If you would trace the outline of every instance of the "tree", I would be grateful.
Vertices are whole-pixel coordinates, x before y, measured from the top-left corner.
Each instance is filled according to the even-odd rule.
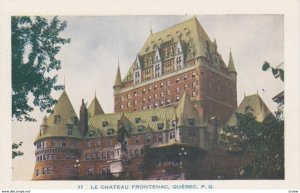
[[[239,151],[252,158],[249,165],[250,171],[247,175],[254,178],[263,179],[282,179],[284,176],[284,124],[282,120],[278,120],[271,114],[267,115],[263,122],[258,122],[253,114],[252,108],[247,106],[244,113],[235,113],[237,120],[237,126],[225,126],[224,129],[225,133],[229,134],[233,137],[228,137],[229,142],[229,146],[234,150]]]
[[[35,118],[30,115],[34,108],[33,106],[39,107],[40,111],[49,110],[57,101],[51,97],[52,90],[59,90],[63,89],[63,85],[57,85],[57,74],[55,75],[54,71],[61,69],[61,61],[56,58],[56,57],[60,50],[62,45],[69,43],[71,39],[65,39],[60,37],[60,33],[66,28],[67,24],[65,21],[61,22],[56,16],[50,20],[42,17],[31,17],[23,16],[21,17],[12,17],[11,27],[12,31],[12,82],[12,118],[15,118],[19,121],[35,121]],[[32,95],[33,97],[32,105],[29,99]]]
[[[265,61],[262,67],[262,70],[265,71],[266,71],[271,68],[272,73],[275,78],[278,78],[278,76],[283,83],[284,81],[284,70],[281,68],[276,67],[276,68],[270,66],[270,64],[266,61]]]
[[[23,156],[25,154],[22,152],[17,150],[21,145],[22,147],[22,143],[24,142],[19,142],[18,144],[14,143],[12,145],[12,159],[14,159],[14,158],[19,156]]]

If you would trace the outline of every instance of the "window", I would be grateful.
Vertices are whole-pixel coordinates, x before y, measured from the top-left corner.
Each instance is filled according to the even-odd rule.
[[[77,145],[77,140],[74,139],[70,142],[72,143],[72,147],[76,147]]]
[[[65,170],[65,171],[68,175],[70,172],[70,167],[66,167]]]
[[[172,120],[172,127],[176,127],[176,120]]]
[[[185,89],[189,87],[188,86],[186,83],[184,87]]]
[[[164,101],[161,101],[160,104],[162,107],[164,105]]]
[[[157,93],[156,95],[155,93],[154,98],[157,99],[158,97]]]
[[[195,77],[196,73],[194,71],[192,74],[193,79]]]
[[[70,154],[67,154],[65,155],[67,160],[71,159],[70,158]]]
[[[39,169],[36,169],[35,174],[37,176],[39,176]]]
[[[102,152],[102,159],[104,159],[105,161],[106,157],[106,152]]]
[[[94,160],[96,159],[96,153],[92,153],[91,155],[91,159]]]
[[[160,87],[163,87],[164,83],[162,81],[160,84]]]
[[[108,168],[104,167],[102,169],[102,174],[107,174],[107,169]]]
[[[78,118],[74,116],[75,117],[72,117],[74,125],[77,125],[78,123]]]
[[[91,141],[88,141],[87,143],[87,147],[90,148],[91,148]]]
[[[167,104],[170,104],[171,102],[171,100],[169,99],[167,99]]]
[[[146,143],[151,143],[151,133],[147,133],[145,137],[146,139]]]
[[[164,96],[164,92],[160,92],[160,96],[163,97]]]
[[[102,127],[104,127],[108,126],[108,122],[107,121],[103,121],[102,123]]]
[[[152,116],[152,122],[154,122],[158,120],[158,117],[156,116]]]
[[[101,140],[97,140],[97,147],[101,147]]]
[[[179,77],[176,78],[176,83],[180,82],[179,81]]]
[[[113,145],[112,139],[108,139],[108,147],[112,147]]]
[[[136,107],[137,103],[137,100],[134,100],[134,104]]]
[[[154,89],[158,89],[156,88],[158,87],[155,83],[154,88]]]
[[[189,119],[188,120],[190,125],[194,125],[195,123],[195,119],[191,119],[193,118]]]
[[[170,90],[167,90],[166,93],[168,95],[170,95]]]
[[[163,137],[162,133],[158,133],[157,136],[157,140],[158,142],[162,142],[163,141]]]
[[[170,86],[170,81],[168,79],[166,82],[167,87],[168,86]]]
[[[177,87],[176,90],[177,94],[179,91],[179,87]]]
[[[179,101],[180,97],[178,96],[176,96],[176,101]]]
[[[137,92],[135,90],[134,95],[135,98],[137,96]]]
[[[175,138],[175,131],[173,131],[169,133],[169,139],[171,139]]]
[[[164,126],[164,124],[163,123],[159,123],[158,125],[157,123],[158,130],[163,130]]]
[[[107,153],[107,159],[111,159],[111,152],[109,150]]]
[[[195,137],[196,135],[196,130],[194,129],[188,129],[188,137]]]
[[[196,92],[194,90],[192,93],[193,98],[194,97],[196,96]]]
[[[94,168],[93,167],[89,167],[87,173],[89,175],[94,175]]]
[[[146,91],[145,87],[144,89],[143,87],[142,93],[145,93]]]
[[[62,118],[58,115],[54,115],[54,124],[59,124],[61,119]]]
[[[43,167],[43,172],[42,172],[44,175],[48,175],[52,174],[52,167]]]
[[[148,100],[152,100],[150,99],[152,98],[150,94],[148,97]]]
[[[110,129],[107,130],[107,135],[113,135],[114,131],[111,127]]]
[[[128,102],[127,105],[127,107],[130,107],[130,102]]]
[[[90,153],[86,153],[86,160],[90,160]]]
[[[66,146],[66,140],[64,139],[62,139],[61,144],[62,146]]]
[[[44,175],[47,174],[47,167],[43,167],[43,172],[42,172]]]
[[[53,159],[53,155],[51,154],[48,155],[48,160],[52,160]]]
[[[135,143],[138,144],[140,143],[140,136],[136,136],[135,139]]]
[[[152,86],[149,86],[148,89],[148,91],[151,91],[152,90]]]
[[[135,156],[138,157],[139,155],[139,149],[135,149]]]
[[[121,105],[121,109],[124,109],[124,105],[122,103]]]
[[[195,87],[196,86],[196,82],[194,80],[192,83],[192,87]]]
[[[142,118],[135,118],[135,123],[140,123],[141,119]]]
[[[143,132],[144,128],[144,126],[138,126],[138,132]]]
[[[184,75],[184,80],[188,79],[187,78],[187,74]]]
[[[72,135],[73,131],[73,129],[72,125],[68,124],[66,125],[67,129],[67,135]]]

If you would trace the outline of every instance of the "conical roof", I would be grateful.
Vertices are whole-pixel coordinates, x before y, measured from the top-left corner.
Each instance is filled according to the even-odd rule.
[[[117,86],[121,86],[122,85],[122,81],[121,76],[119,65],[118,66],[117,72],[115,80],[114,87]]]
[[[228,71],[231,72],[236,73],[236,70],[234,64],[232,54],[230,50],[229,60],[228,65]]]
[[[263,121],[268,114],[271,114],[271,112],[262,99],[258,94],[252,94],[254,95],[246,96],[244,98],[238,107],[235,112],[241,113],[245,113],[246,107],[248,106],[252,108],[253,110],[253,112],[252,112],[258,122],[263,122]],[[228,119],[227,125],[231,126],[235,126],[237,124],[237,120],[235,114],[233,114],[229,120]]]
[[[79,131],[78,122],[78,118],[71,103],[67,94],[65,90],[64,90],[54,107],[53,111],[49,116],[47,120],[44,116],[43,123],[43,124],[48,126],[47,130],[42,134],[44,135],[38,135],[36,139],[37,140],[42,139],[40,138],[55,137],[71,137],[80,138],[81,136]],[[68,135],[67,132],[67,125],[72,125],[73,130],[72,135]]]
[[[104,114],[104,112],[96,96],[95,96],[88,108],[88,113],[89,117],[93,116],[94,115],[100,114]]]

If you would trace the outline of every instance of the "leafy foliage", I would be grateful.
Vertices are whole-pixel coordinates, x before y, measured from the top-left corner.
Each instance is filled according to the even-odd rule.
[[[19,121],[36,121],[30,114],[34,108],[30,103],[29,96],[33,95],[33,105],[38,106],[41,111],[48,110],[57,101],[50,96],[52,90],[59,90],[63,89],[63,85],[56,85],[58,75],[50,75],[55,71],[61,69],[61,62],[56,57],[60,50],[62,45],[69,43],[70,39],[61,38],[59,35],[67,26],[66,22],[61,22],[56,16],[49,21],[45,18],[41,17],[12,17],[11,27],[12,31],[12,82],[12,117],[17,119]]]
[[[246,108],[245,113],[236,113],[237,122],[237,126],[226,126],[224,129],[225,133],[230,134],[229,141],[229,146],[233,147],[234,150],[238,150],[251,157],[251,161],[249,166],[251,169],[248,175],[254,178],[275,179],[284,177],[284,122],[275,118],[272,114],[267,115],[262,123],[256,121],[256,119],[253,115],[250,107]]]
[[[17,145],[17,143],[13,143],[12,146],[12,159],[16,158],[14,157],[23,156],[24,154],[24,153],[20,151],[17,151],[17,150],[21,145],[22,147],[23,142],[19,142]]]
[[[278,76],[281,80],[282,81],[284,82],[284,70],[280,68],[275,68],[271,67],[269,63],[266,61],[265,61],[262,67],[262,70],[265,71],[266,71],[271,68],[272,73],[275,78],[278,78]]]

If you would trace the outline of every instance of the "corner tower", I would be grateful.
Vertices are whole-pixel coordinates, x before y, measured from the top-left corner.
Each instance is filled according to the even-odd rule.
[[[64,90],[54,107],[52,114],[50,114],[48,118],[45,116],[42,123],[39,131],[34,143],[36,147],[35,156],[36,154],[36,162],[33,176],[33,180],[67,179],[71,178],[75,176],[74,165],[76,159],[79,159],[80,150],[78,145],[81,140],[81,134],[79,128],[79,123],[78,118],[75,112],[67,94]]]

